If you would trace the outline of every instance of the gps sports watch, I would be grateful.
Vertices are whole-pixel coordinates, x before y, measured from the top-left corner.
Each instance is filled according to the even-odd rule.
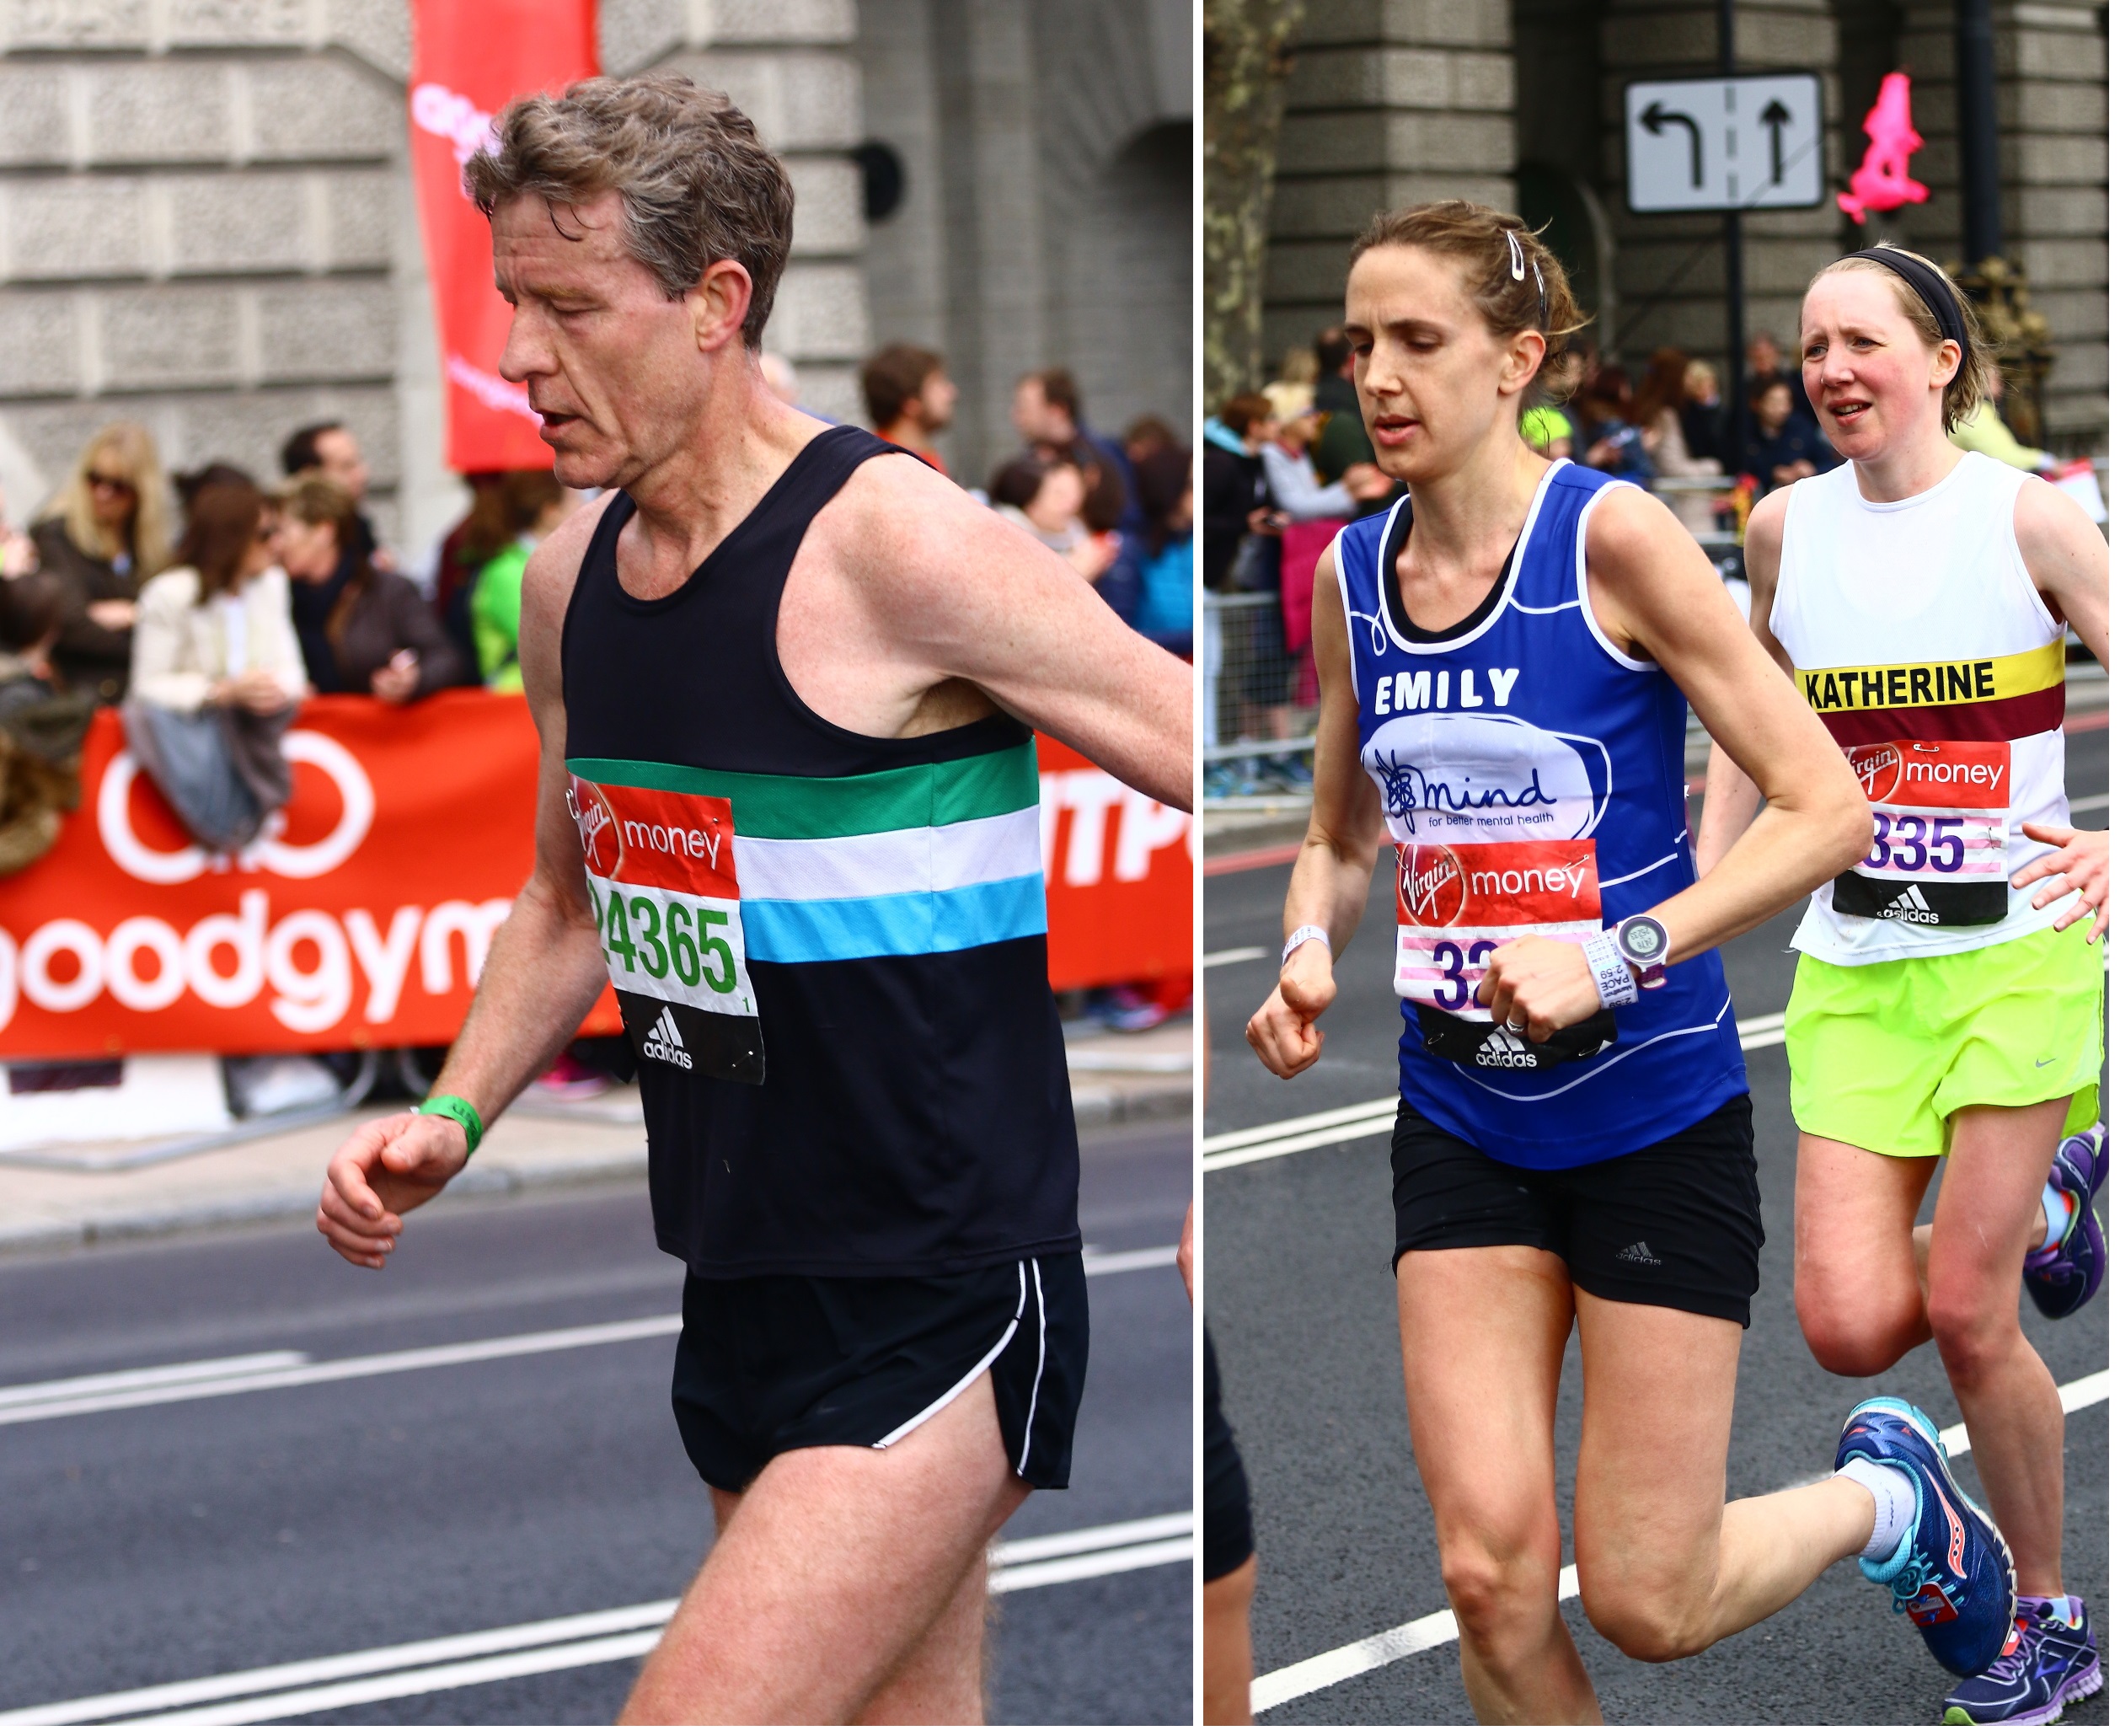
[[[1645,913],[1629,918],[1613,930],[1621,954],[1643,989],[1655,989],[1665,986],[1665,971],[1671,945],[1668,930],[1658,919]]]

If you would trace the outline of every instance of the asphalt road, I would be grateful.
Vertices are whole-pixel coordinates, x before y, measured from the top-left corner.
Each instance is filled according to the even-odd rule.
[[[8,1422],[0,1390],[0,1711],[675,1598],[711,1538],[710,1508],[668,1412],[671,1334],[582,1348],[69,1417]],[[417,1217],[385,1274],[345,1267],[309,1228],[203,1237],[0,1264],[0,1389],[121,1370],[292,1350],[318,1362],[674,1314],[683,1270],[654,1247],[644,1192],[626,1188],[433,1208]],[[1013,1540],[1187,1512],[1191,1504],[1191,1331],[1182,1289],[1166,1260],[1090,1278],[1094,1344],[1069,1492],[1034,1496],[1008,1528]],[[1190,1564],[1182,1561],[1012,1591],[998,1599],[990,1674],[993,1717],[1007,1723],[1186,1723],[1191,1708]],[[1085,1137],[1083,1225],[1092,1247],[1113,1253],[1174,1244],[1190,1187],[1189,1128],[1174,1121]],[[592,1723],[611,1720],[639,1667],[629,1658],[320,1712],[313,1723]]]
[[[1270,1673],[1447,1608],[1429,1510],[1409,1450],[1392,1277],[1388,1135],[1379,1134],[1209,1173],[1202,1208],[1202,1286],[1223,1369],[1226,1405],[1251,1480],[1261,1570],[1253,1621],[1256,1670]],[[1846,1562],[1771,1620],[1692,1659],[1660,1667],[1630,1662],[1590,1629],[1577,1602],[1563,1608],[1610,1721],[1668,1723],[1935,1723],[1950,1685],[1912,1630]],[[1389,875],[1380,867],[1362,930],[1341,965],[1322,1058],[1293,1082],[1276,1081],[1249,1053],[1241,1026],[1274,981],[1287,868],[1212,875],[1205,881],[1205,951],[1269,947],[1269,956],[1217,966],[1207,972],[1214,1073],[1206,1123],[1210,1136],[1395,1094],[1399,1013],[1389,984],[1392,908]],[[1766,1230],[1760,1291],[1741,1361],[1728,1482],[1732,1496],[1764,1492],[1826,1471],[1847,1407],[1875,1390],[1899,1391],[1946,1425],[1959,1417],[1933,1348],[1925,1346],[1874,1382],[1839,1379],[1818,1369],[1802,1342],[1791,1303],[1795,1129],[1788,1112],[1785,1053],[1777,1043],[1748,1053]],[[1286,1702],[1263,1715],[1265,1723],[1470,1723],[1451,1642]],[[2102,1634],[2108,1625],[2108,1406],[2101,1401],[2067,1417],[2067,1575]],[[1793,911],[1724,950],[1737,1017],[1779,1013],[1794,976]],[[2106,1369],[2109,1357],[2106,1298],[2058,1324],[2022,1307],[2032,1340],[2061,1381]],[[2081,796],[2107,790],[2107,734],[2099,730],[2069,738],[2069,788]],[[1571,1344],[1557,1423],[1561,1464],[1573,1463],[1581,1415],[1580,1361]],[[2068,1723],[2107,1723],[2102,1695],[2070,1708]],[[1979,1479],[1963,1455],[1954,1467],[1978,1500]],[[1566,1535],[1570,1492],[1564,1475],[1561,1518]]]

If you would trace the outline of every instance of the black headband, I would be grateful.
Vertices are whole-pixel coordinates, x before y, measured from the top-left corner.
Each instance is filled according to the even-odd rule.
[[[1909,286],[1935,319],[1945,335],[1957,343],[1961,352],[1951,381],[1955,382],[1971,359],[1971,344],[1956,295],[1939,270],[1898,249],[1875,247],[1856,251],[1844,257],[1872,261],[1886,267]]]

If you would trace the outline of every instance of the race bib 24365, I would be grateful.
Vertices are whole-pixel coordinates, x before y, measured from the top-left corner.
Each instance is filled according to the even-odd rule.
[[[578,777],[570,779],[566,799],[578,828],[592,900],[597,913],[602,949],[629,1037],[642,1059],[683,1072],[750,1083],[763,1082],[762,1028],[746,959],[731,803],[724,798],[591,783]]]

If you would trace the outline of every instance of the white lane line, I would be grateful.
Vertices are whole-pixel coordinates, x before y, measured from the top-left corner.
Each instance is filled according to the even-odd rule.
[[[677,1333],[683,1316],[672,1314],[593,1326],[512,1336],[317,1363],[297,1351],[159,1366],[0,1389],[0,1426],[205,1398],[307,1386],[348,1380],[598,1346]],[[1084,1255],[1086,1276],[1152,1268],[1175,1262],[1175,1244],[1152,1248]]]
[[[104,1395],[151,1387],[181,1385],[201,1380],[239,1375],[301,1365],[309,1361],[305,1353],[281,1351],[105,1373],[0,1388],[0,1412],[38,1402]]]
[[[1455,1641],[1459,1634],[1453,1614],[1447,1609],[1255,1678],[1251,1688],[1251,1709],[1255,1715],[1421,1652]],[[2058,1388],[2064,1413],[2108,1401],[2110,1394],[2109,1368],[2063,1385]],[[1962,1423],[1939,1432],[1948,1456],[1969,1450],[1965,1428]],[[1563,1567],[1559,1581],[1559,1597],[1563,1603],[1579,1595],[1577,1568],[1572,1562]]]
[[[2069,811],[2072,815],[2080,812],[2110,808],[2109,792],[2095,796],[2090,796],[2072,799],[2069,802]]]
[[[1175,1264],[1177,1251],[1176,1244],[1164,1246],[1106,1252],[1084,1252],[1083,1258],[1085,1275],[1093,1276],[1127,1272]]]
[[[682,1325],[681,1316],[674,1314],[582,1327],[500,1337],[262,1370],[254,1373],[24,1403],[0,1408],[0,1425],[210,1397],[299,1387],[383,1374],[440,1368],[519,1356],[592,1347],[675,1333]]]
[[[1229,949],[1205,954],[1201,960],[1202,968],[1212,968],[1224,965],[1255,960],[1269,956],[1267,949],[1261,946],[1246,946]]]
[[[1399,1100],[1391,1096],[1361,1101],[1336,1109],[1211,1136],[1202,1141],[1203,1171],[1213,1171],[1390,1132],[1395,1120]],[[1779,1045],[1784,1039],[1784,1015],[1774,1013],[1735,1021],[1742,1051]]]
[[[0,1725],[73,1724],[109,1720],[225,1724],[261,1722],[645,1654],[653,1647],[677,1602],[664,1600],[88,1697],[0,1713]],[[989,1550],[990,1589],[998,1594],[1191,1559],[1194,1516],[1186,1512],[997,1543]],[[129,1718],[142,1714],[176,1713],[174,1717]]]

